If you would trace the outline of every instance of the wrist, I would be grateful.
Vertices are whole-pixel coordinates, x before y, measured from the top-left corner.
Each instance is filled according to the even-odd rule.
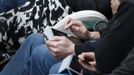
[[[88,37],[91,39],[99,39],[100,37],[100,33],[97,31],[93,31],[95,32],[90,32],[88,33]]]
[[[86,32],[87,39],[90,39],[91,38],[90,34],[91,36],[91,32],[89,31]]]
[[[70,52],[68,53],[73,54],[75,55],[75,44],[73,42],[70,49]]]

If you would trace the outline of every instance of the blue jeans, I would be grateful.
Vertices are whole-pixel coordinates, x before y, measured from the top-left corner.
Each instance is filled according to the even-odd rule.
[[[23,43],[17,51],[15,55],[13,57],[1,72],[0,75],[47,75],[51,66],[60,61],[60,60],[57,59],[52,56],[47,47],[44,43],[44,37],[42,35],[38,34],[33,34],[29,36]]]
[[[49,75],[69,75],[68,71],[65,71],[61,73],[58,73],[58,71],[61,65],[62,61],[59,62],[53,65],[49,71]]]
[[[17,51],[15,55],[13,57],[1,72],[0,75],[21,75],[24,69],[27,65],[29,63],[30,59],[32,53],[36,47],[42,44],[44,44],[44,41],[42,35],[38,34],[33,34],[31,35],[25,40]]]
[[[20,5],[24,4],[27,0],[0,0],[0,13],[6,11],[7,11]]]
[[[31,58],[32,62],[30,63],[31,65],[30,69],[31,67],[30,71],[31,70],[29,75],[48,75],[49,73],[50,68],[55,64],[60,61],[62,60],[58,59],[57,59],[54,57],[53,56],[49,51],[46,45],[41,45],[37,47],[36,48],[34,52],[33,51]]]
[[[0,73],[0,75],[49,75],[47,74],[52,75],[69,75],[67,71],[66,71],[62,73],[58,73],[58,71],[62,62],[62,60],[57,59],[54,57],[52,55],[49,51],[48,47],[45,44],[44,37],[40,34],[33,34],[29,36],[23,43],[17,51],[15,55],[13,57],[5,67]]]

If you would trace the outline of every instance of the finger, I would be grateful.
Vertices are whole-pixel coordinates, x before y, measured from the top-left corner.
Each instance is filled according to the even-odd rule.
[[[93,61],[88,63],[92,65],[92,66],[96,66],[96,61]]]
[[[85,60],[83,55],[78,55],[78,58],[83,61]]]
[[[53,47],[47,47],[49,48],[49,52],[50,51],[53,53],[57,53],[57,48]]]
[[[66,45],[66,40],[68,40],[69,39],[63,36],[60,36],[60,37],[54,37],[54,39],[48,40],[46,41],[46,43],[48,46],[52,46],[52,47],[58,47],[58,46],[61,46],[61,47],[63,46]],[[54,40],[55,39],[55,40]]]
[[[96,71],[96,67],[91,65],[88,63],[86,63],[80,60],[78,60],[81,65],[85,68],[89,70]]]
[[[74,23],[70,21],[68,24],[66,24],[65,28],[66,30],[70,28],[71,28],[71,27],[73,24]]]
[[[78,61],[81,61],[79,62],[85,65],[85,66],[89,66],[91,64],[88,62],[86,62],[79,59]]]
[[[64,54],[64,52],[62,50],[56,49],[52,47],[49,47],[51,53],[54,57],[62,59],[61,58],[67,57],[66,56],[69,54]]]
[[[80,58],[79,60],[78,58],[78,62],[84,67],[85,65]]]
[[[95,61],[95,56],[93,52],[84,52],[80,55],[83,56],[85,62]]]
[[[80,27],[81,23],[80,21],[73,19],[71,19],[66,25],[65,29],[71,28],[72,26],[76,26]]]
[[[60,38],[63,36],[55,36],[51,38],[47,41],[60,41]]]
[[[94,52],[83,52],[82,55],[87,56],[94,56]]]
[[[59,48],[49,47],[50,52],[52,52],[54,56],[59,54],[60,52],[61,54],[61,50],[57,49]]]
[[[65,29],[69,28],[67,27],[69,26],[67,26],[70,21],[72,20],[69,16],[65,21],[64,26],[65,24]]]
[[[59,53],[59,55],[58,53],[56,57],[61,59],[64,58],[70,54]]]
[[[54,53],[50,51],[51,54],[56,58],[61,58],[61,56],[59,56],[59,55]]]
[[[83,60],[78,60],[81,65],[85,68],[89,68],[90,66],[90,64],[86,62],[81,61]]]
[[[47,46],[50,47],[55,47],[55,48],[59,46],[59,41],[46,41]]]
[[[85,57],[89,57],[94,58],[95,57],[95,53],[93,52],[84,52],[81,54]]]

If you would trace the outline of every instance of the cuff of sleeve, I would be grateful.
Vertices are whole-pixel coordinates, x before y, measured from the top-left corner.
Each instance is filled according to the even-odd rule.
[[[83,52],[90,52],[90,51],[94,52],[95,48],[95,41],[94,43],[89,41],[88,42],[76,44],[75,47],[75,54],[78,55],[82,53]]]
[[[75,47],[75,54],[78,55],[82,53],[85,49],[84,45],[82,44],[76,44]]]

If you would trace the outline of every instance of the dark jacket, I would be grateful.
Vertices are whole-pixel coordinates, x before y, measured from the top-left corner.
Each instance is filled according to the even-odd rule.
[[[114,69],[118,66],[119,66],[122,61],[127,55],[133,47],[134,45],[134,13],[133,15],[134,11],[134,4],[133,0],[128,0],[124,2],[120,5],[120,6],[118,10],[118,12],[112,19],[108,24],[109,25],[107,29],[102,33],[101,39],[96,42],[95,49],[96,56],[97,68],[100,72],[105,74],[107,73],[111,73],[113,70]],[[80,54],[82,52],[87,51],[91,51],[91,49],[94,49],[92,45],[89,44],[91,43],[88,43],[84,44],[78,44],[75,46],[75,50],[76,54]]]
[[[128,55],[123,61],[120,66],[115,69],[114,70],[111,74],[100,74],[96,73],[96,74],[95,73],[88,70],[85,70],[86,73],[83,75],[92,75],[90,74],[101,75],[134,75],[134,47],[132,50]]]
[[[126,58],[117,69],[116,69],[109,75],[134,75],[134,49],[133,49]]]
[[[67,4],[71,7],[72,10],[76,12],[76,11],[85,10],[96,10],[100,12],[105,15],[108,19],[111,19],[112,15],[112,13],[110,3],[111,0],[66,0]]]

